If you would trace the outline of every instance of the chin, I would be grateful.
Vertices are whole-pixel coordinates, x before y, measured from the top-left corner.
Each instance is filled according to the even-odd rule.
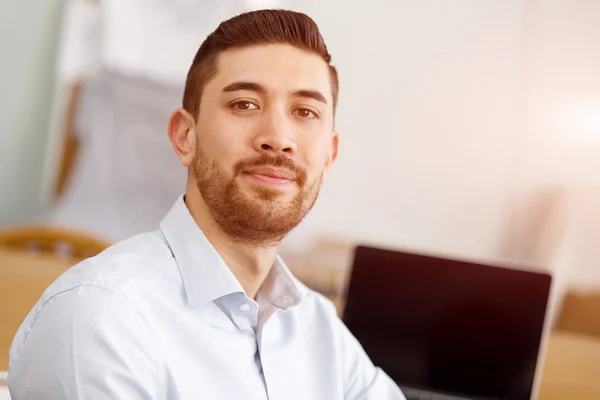
[[[282,187],[253,186],[244,191],[247,197],[252,200],[260,200],[276,202],[281,203],[287,203],[291,201],[297,193],[295,190],[291,190],[290,188]]]
[[[286,204],[290,203],[292,199],[290,196],[286,196],[285,193],[274,191],[263,191],[258,192],[258,195],[254,197],[257,200],[261,200],[267,202],[277,203],[282,204]]]

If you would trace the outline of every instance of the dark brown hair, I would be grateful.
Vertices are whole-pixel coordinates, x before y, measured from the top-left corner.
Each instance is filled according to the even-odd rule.
[[[260,10],[241,14],[223,22],[204,41],[196,54],[187,76],[183,98],[183,108],[197,118],[204,85],[217,73],[216,61],[220,53],[231,48],[274,43],[288,44],[293,46],[319,55],[328,64],[330,75],[334,112],[337,105],[339,86],[337,70],[330,64],[331,58],[317,25],[311,18],[302,13],[284,10]]]

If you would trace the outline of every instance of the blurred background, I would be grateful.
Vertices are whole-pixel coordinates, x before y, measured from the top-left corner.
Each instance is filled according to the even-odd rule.
[[[183,189],[186,176],[167,140],[166,129],[169,113],[180,105],[185,75],[201,42],[223,19],[251,9],[277,7],[305,12],[318,22],[340,75],[340,99],[337,125],[341,135],[340,155],[313,211],[285,242],[284,252],[307,282],[317,275],[314,285],[333,285],[339,291],[344,278],[318,270],[325,267],[345,271],[353,244],[365,243],[493,263],[514,264],[553,272],[558,305],[568,293],[600,293],[600,0],[436,0],[306,1],[128,0],[23,0],[0,3],[0,47],[4,61],[0,66],[0,227],[8,230],[26,226],[54,227],[84,233],[111,243],[143,231],[154,230]],[[600,307],[585,306],[589,316],[600,316]],[[320,271],[309,276],[301,265]]]

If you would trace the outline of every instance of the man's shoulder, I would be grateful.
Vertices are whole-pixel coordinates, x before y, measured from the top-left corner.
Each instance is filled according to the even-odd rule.
[[[313,317],[324,318],[330,320],[338,319],[339,312],[337,304],[325,295],[308,286],[301,280],[286,266],[285,267],[292,280],[293,284],[301,295],[302,299],[301,303],[301,308],[306,311],[309,311]]]
[[[341,300],[333,299],[324,295],[320,293],[316,292],[314,295],[319,308],[321,310],[323,317],[328,319],[331,324],[337,325],[341,323],[341,315],[342,311]]]
[[[141,293],[142,297],[149,292],[153,292],[165,282],[165,275],[177,277],[176,264],[168,262],[174,258],[169,247],[161,232],[156,232],[139,234],[115,244],[96,256],[85,260],[67,270],[47,288],[21,325],[16,335],[11,348],[11,362],[15,362],[31,332],[35,331],[34,326],[38,327],[37,331],[52,332],[59,336],[73,334],[73,324],[77,315],[79,333],[85,326],[92,327],[91,322],[102,320],[102,326],[119,324],[133,326],[140,321],[134,320],[139,315],[136,294]]]
[[[340,322],[338,305],[329,298],[321,293],[302,284],[303,290],[301,306],[308,314],[306,317],[314,320],[311,322],[328,325],[335,324]]]
[[[114,244],[96,256],[89,258],[70,268],[48,287],[40,300],[42,304],[58,294],[73,290],[83,286],[93,286],[118,295],[123,291],[141,284],[163,267],[173,257],[167,242],[159,231],[158,231],[139,234]]]

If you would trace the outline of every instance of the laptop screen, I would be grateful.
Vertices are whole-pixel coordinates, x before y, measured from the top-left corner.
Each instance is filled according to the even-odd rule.
[[[353,269],[348,290],[343,320],[376,365],[380,367],[401,386],[475,398],[492,399],[528,400],[531,396],[552,278],[547,274],[359,246],[356,251]]]

